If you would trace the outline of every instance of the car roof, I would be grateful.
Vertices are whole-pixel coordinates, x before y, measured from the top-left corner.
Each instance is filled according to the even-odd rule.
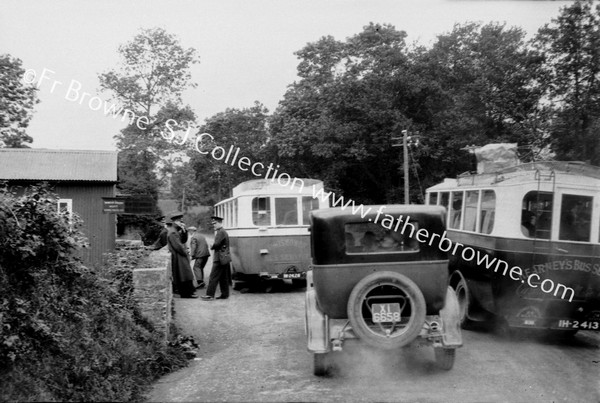
[[[395,216],[400,215],[406,216],[415,215],[431,215],[435,216],[441,214],[445,214],[445,208],[441,206],[427,205],[417,205],[391,204],[389,205],[359,205],[363,208],[357,207],[338,207],[315,210],[312,211],[313,216],[320,219],[351,217],[358,219],[362,218],[365,219],[376,216],[381,210],[380,217],[385,217],[386,214]]]

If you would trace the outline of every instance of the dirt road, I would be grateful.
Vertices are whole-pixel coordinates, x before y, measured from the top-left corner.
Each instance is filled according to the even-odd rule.
[[[505,339],[487,330],[463,331],[464,347],[459,350],[454,368],[449,371],[437,370],[433,364],[433,353],[430,347],[415,345],[393,353],[369,350],[357,344],[347,346],[337,357],[340,370],[331,377],[319,378],[312,375],[312,355],[307,351],[304,330],[304,292],[289,285],[271,294],[234,292],[229,300],[208,301],[175,298],[176,320],[183,333],[193,335],[200,346],[199,359],[192,362],[189,367],[161,379],[155,386],[149,397],[150,401],[328,401],[511,402],[600,402],[600,333],[580,332],[570,341],[534,338],[530,335],[515,339]]]

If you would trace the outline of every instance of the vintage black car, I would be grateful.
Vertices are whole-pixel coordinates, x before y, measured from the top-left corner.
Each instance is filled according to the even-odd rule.
[[[420,337],[433,345],[437,365],[445,370],[453,367],[456,348],[462,345],[456,295],[448,285],[448,255],[439,249],[436,242],[429,242],[429,237],[442,235],[445,230],[445,208],[437,206],[399,205],[365,206],[360,215],[343,208],[322,209],[311,212],[311,244],[312,266],[307,275],[306,310],[306,330],[308,341],[308,350],[314,353],[314,374],[321,376],[329,373],[334,352],[341,350],[346,339],[356,339],[375,347],[385,349],[398,349]]]

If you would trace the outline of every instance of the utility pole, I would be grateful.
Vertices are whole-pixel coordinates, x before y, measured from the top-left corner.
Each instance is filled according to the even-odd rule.
[[[183,185],[182,193],[181,210],[184,214],[186,212],[185,207],[185,182]]]
[[[392,136],[391,139],[393,141],[398,141],[402,140],[402,144],[398,143],[392,145],[392,147],[403,147],[403,160],[404,182],[404,196],[405,204],[410,204],[409,195],[409,173],[408,150],[408,130],[401,130],[402,138]]]
[[[408,143],[407,139],[408,135],[408,130],[402,130],[403,138],[403,151],[404,173],[404,186],[405,204],[410,204],[409,197],[409,172],[408,149]]]

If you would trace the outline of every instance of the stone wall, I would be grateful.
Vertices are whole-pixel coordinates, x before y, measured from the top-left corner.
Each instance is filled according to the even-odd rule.
[[[150,321],[160,333],[161,332],[164,336],[166,342],[169,337],[169,329],[171,321],[172,309],[172,287],[169,273],[170,255],[166,247],[157,251],[153,251],[145,258],[140,263],[133,271],[134,296],[138,302],[142,315]]]

